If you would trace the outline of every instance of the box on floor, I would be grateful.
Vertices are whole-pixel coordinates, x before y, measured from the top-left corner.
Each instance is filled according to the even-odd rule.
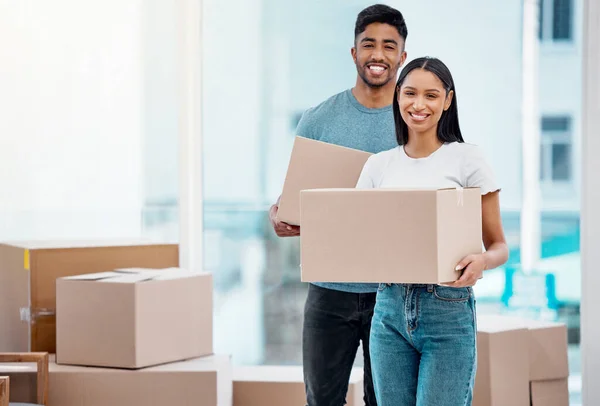
[[[558,405],[563,405],[562,400],[568,399],[568,384],[565,383],[569,375],[567,345],[567,330],[564,324],[497,315],[479,315],[477,339],[478,347],[478,364],[473,406],[530,405],[547,405],[539,402],[553,395]]]
[[[130,406],[134,405],[155,406],[175,405],[180,406],[232,406],[232,380],[231,361],[229,356],[215,355],[136,370],[59,365],[51,361],[49,368],[49,406]]]
[[[269,405],[302,406],[306,405],[306,398],[302,367],[298,366],[236,366],[233,370],[233,406],[260,406]],[[359,368],[353,368],[350,378],[346,401],[348,406],[363,406],[363,370]]]
[[[569,397],[568,378],[563,378],[561,379],[557,379],[531,382],[531,406],[569,406]]]

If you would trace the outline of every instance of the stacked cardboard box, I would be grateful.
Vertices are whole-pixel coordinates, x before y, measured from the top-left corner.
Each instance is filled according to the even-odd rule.
[[[565,406],[569,405],[568,378],[567,332],[565,324],[546,322],[504,316],[487,315],[478,317],[478,363],[473,406],[519,405],[530,406]]]
[[[49,406],[125,406],[144,405],[161,406],[165,405],[198,406],[232,406],[232,385],[230,357],[215,355],[135,370],[60,365],[53,362],[50,363]]]
[[[567,406],[569,402],[568,381],[569,372],[567,347],[568,343],[567,329],[564,324],[558,323],[528,320],[528,325],[530,341],[530,374],[531,406]]]
[[[162,245],[131,242],[110,244],[94,243],[45,243],[0,245],[0,352],[40,351],[57,352],[58,364],[53,357],[50,365],[49,406],[128,406],[138,404],[157,405],[174,404],[185,405],[230,406],[232,401],[231,357],[213,355],[212,330],[212,275],[205,273],[195,273],[178,269],[178,245]],[[21,401],[31,401],[32,371],[19,370],[11,372],[17,379],[14,394]]]
[[[127,269],[116,271],[61,278],[57,279],[57,363],[64,364],[134,369],[208,355],[213,353],[212,332],[212,274],[191,272],[173,268],[161,270]]]
[[[0,244],[0,351],[11,352],[39,351],[52,353],[56,352],[56,333],[55,320],[56,298],[56,279],[60,277],[108,271],[120,268],[136,267],[153,268],[166,268],[179,266],[178,246],[174,244],[151,244],[138,241],[112,242],[28,242],[8,244]]]
[[[213,354],[212,331],[212,274],[193,272],[175,268],[155,270],[137,268],[59,278],[57,282],[57,347],[56,362],[50,365],[50,405],[73,406],[99,406],[103,405],[126,406],[132,404],[164,404],[222,406],[231,405],[232,392],[231,365],[229,357],[207,356]]]

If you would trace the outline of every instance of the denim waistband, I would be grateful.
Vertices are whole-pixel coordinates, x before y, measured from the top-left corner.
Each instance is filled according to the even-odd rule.
[[[394,285],[398,286],[416,288],[426,288],[436,286],[435,284],[424,284],[406,283],[386,283],[386,285],[390,286]]]

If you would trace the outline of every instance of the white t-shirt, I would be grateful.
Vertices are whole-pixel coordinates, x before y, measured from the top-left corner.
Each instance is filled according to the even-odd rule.
[[[494,175],[483,154],[478,146],[465,143],[453,142],[443,144],[440,148],[427,157],[421,158],[412,158],[408,156],[402,146],[372,155],[367,161],[362,171],[356,187],[361,189],[376,188],[429,188],[434,189],[464,187],[480,187],[482,195],[499,190]]]

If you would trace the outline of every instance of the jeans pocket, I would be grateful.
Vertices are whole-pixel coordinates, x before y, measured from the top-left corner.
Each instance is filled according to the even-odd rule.
[[[472,292],[472,288],[468,287],[455,288],[436,285],[433,290],[434,295],[437,299],[448,302],[467,302],[471,296]]]

